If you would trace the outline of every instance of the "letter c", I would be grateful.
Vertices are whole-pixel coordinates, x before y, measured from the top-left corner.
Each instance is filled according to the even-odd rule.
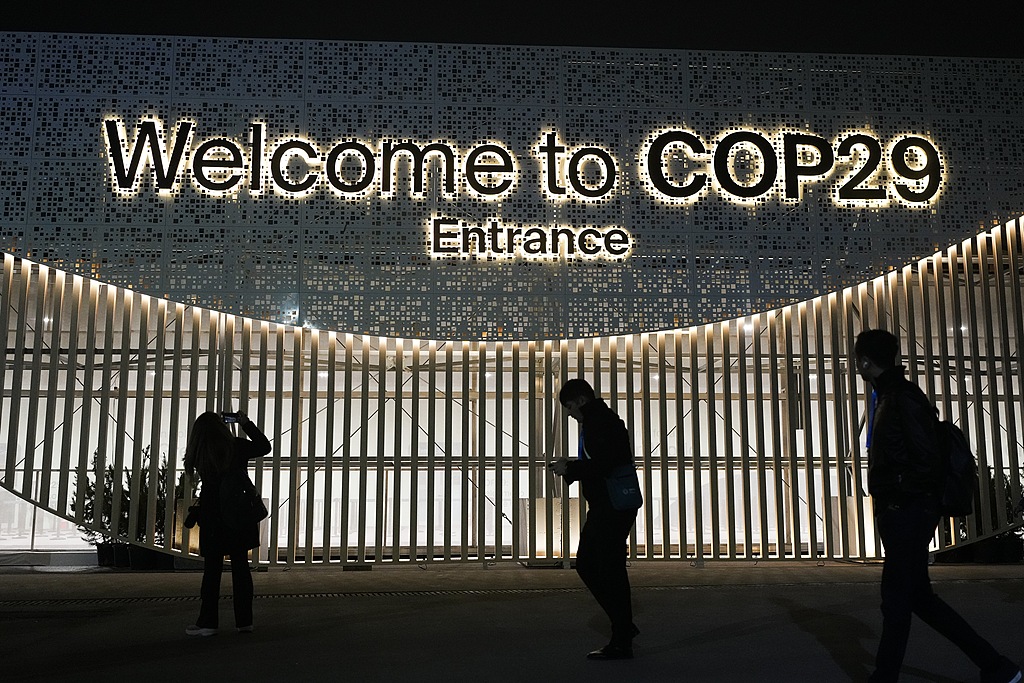
[[[319,155],[316,149],[308,143],[300,140],[291,140],[281,144],[275,151],[272,157],[271,170],[274,181],[279,187],[288,192],[299,193],[306,191],[316,183],[319,177],[319,173],[309,172],[303,180],[297,183],[292,183],[285,174],[283,164],[286,157],[294,150],[304,155],[307,165],[319,161]]]
[[[698,193],[707,183],[707,175],[703,173],[694,173],[690,182],[681,186],[672,184],[665,176],[663,163],[665,151],[670,145],[677,144],[683,145],[696,154],[705,154],[707,149],[698,137],[685,131],[667,131],[656,138],[648,151],[647,160],[647,170],[649,179],[658,192],[669,197],[678,198],[690,197]]]

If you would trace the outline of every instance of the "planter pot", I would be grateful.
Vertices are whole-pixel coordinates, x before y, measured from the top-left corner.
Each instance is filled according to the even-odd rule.
[[[1015,563],[1020,562],[1022,555],[1022,538],[1010,532],[984,541],[978,544],[978,548],[975,554],[975,561],[983,563]]]
[[[969,563],[973,562],[987,564],[1010,563],[1019,563],[1024,557],[1024,539],[1012,532],[960,547],[955,547],[937,554],[935,560],[940,563]]]
[[[97,565],[105,567],[127,567],[130,565],[129,546],[124,544],[105,542],[96,544],[97,558]]]
[[[128,546],[122,543],[96,543],[96,564],[102,567],[125,567],[129,565],[130,561],[128,554]]]
[[[147,547],[133,545],[129,547],[130,565],[133,570],[166,570],[173,569],[173,556],[161,552]]]

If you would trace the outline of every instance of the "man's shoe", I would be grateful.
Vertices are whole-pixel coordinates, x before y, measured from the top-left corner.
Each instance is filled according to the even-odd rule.
[[[633,650],[631,646],[626,646],[613,644],[609,644],[599,649],[588,653],[587,659],[598,660],[610,660],[629,659],[633,658]]]
[[[1002,657],[996,666],[989,670],[982,671],[981,676],[982,683],[1021,683],[1022,679],[1022,672],[1020,668],[1007,658]]]
[[[186,635],[191,636],[199,636],[204,637],[216,635],[219,629],[215,628],[202,627],[195,625],[188,625],[185,630]]]
[[[249,625],[236,627],[236,631],[240,633],[252,633],[254,629],[253,625],[251,624]]]

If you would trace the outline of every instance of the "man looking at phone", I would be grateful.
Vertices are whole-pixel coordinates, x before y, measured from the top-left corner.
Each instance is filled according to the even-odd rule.
[[[632,640],[639,632],[632,619],[631,591],[626,568],[626,542],[637,515],[637,509],[617,510],[612,503],[606,480],[615,466],[633,464],[633,455],[629,434],[622,420],[595,393],[590,384],[582,379],[570,379],[562,386],[559,396],[560,404],[580,425],[579,458],[571,461],[564,457],[549,464],[549,469],[570,484],[579,480],[587,506],[587,513],[576,555],[576,571],[610,619],[612,628],[611,640],[607,645],[588,654],[590,660],[628,659],[633,657]]]

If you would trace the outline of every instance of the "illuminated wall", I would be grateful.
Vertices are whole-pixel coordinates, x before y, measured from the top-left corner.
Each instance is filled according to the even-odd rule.
[[[634,558],[876,558],[880,552],[863,488],[862,405],[848,357],[849,342],[862,327],[883,324],[916,341],[907,350],[910,370],[947,414],[966,426],[984,465],[979,515],[936,539],[936,546],[974,539],[1007,527],[1006,501],[1020,498],[1021,370],[1020,210],[1024,197],[1024,62],[1012,60],[7,33],[0,42],[0,245],[5,253],[0,326],[7,334],[0,401],[0,454],[4,492],[90,529],[104,524],[83,512],[80,487],[95,466],[115,468],[110,512],[129,516],[122,538],[164,549],[182,548],[176,505],[142,493],[141,482],[164,482],[174,502],[187,428],[201,410],[246,407],[270,433],[276,450],[254,470],[272,509],[259,559],[266,561],[390,562],[405,559],[564,561],[573,549],[580,499],[545,475],[543,464],[573,443],[573,427],[556,411],[555,390],[569,375],[588,375],[628,421],[640,459],[647,502],[631,543]],[[18,537],[25,523],[0,499],[0,541]]]
[[[82,35],[6,34],[0,44],[0,105],[7,129],[0,143],[0,243],[8,252],[139,291],[257,318],[348,332],[430,339],[543,339],[638,333],[689,326],[762,311],[850,286],[1017,216],[1021,206],[1024,127],[1020,60],[823,55]]]
[[[632,557],[649,560],[875,558],[881,555],[866,490],[865,391],[849,359],[855,333],[878,325],[899,332],[910,377],[925,389],[942,414],[964,427],[978,455],[981,477],[976,513],[963,520],[946,520],[934,540],[936,549],[1006,530],[1021,489],[1024,323],[1022,300],[1022,223],[1020,219],[861,285],[768,312],[696,327],[635,335],[535,342],[414,340],[348,334],[263,322],[153,298],[6,256],[0,286],[0,329],[7,330],[0,418],[6,426],[0,482],[7,490],[81,526],[168,551],[187,547],[196,539],[180,529],[192,493],[179,487],[183,448],[192,418],[203,410],[242,407],[265,429],[275,448],[251,470],[271,509],[257,559],[272,563],[380,563],[507,560],[542,563],[565,562],[574,551],[581,518],[578,486],[567,487],[545,469],[549,459],[573,454],[577,427],[558,408],[557,389],[568,377],[586,376],[624,419],[633,439],[645,501],[630,542]],[[86,481],[99,482],[108,466],[114,474],[89,511]]]

